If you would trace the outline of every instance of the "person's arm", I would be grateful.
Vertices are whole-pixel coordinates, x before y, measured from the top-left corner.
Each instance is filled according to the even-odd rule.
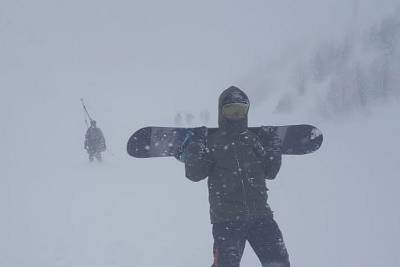
[[[205,179],[209,174],[211,170],[213,165],[213,161],[210,156],[209,152],[206,145],[207,129],[205,126],[202,136],[195,135],[189,136],[175,156],[181,162],[185,163],[185,176],[192,181],[199,181]]]
[[[213,162],[210,157],[208,150],[203,143],[199,142],[190,142],[185,149],[185,157],[184,161],[185,165],[185,176],[189,179],[196,182],[205,179],[209,174],[213,165]]]
[[[264,167],[264,171],[267,179],[274,179],[280,170],[282,158],[281,149],[281,141],[277,133],[266,128],[262,128],[260,134],[260,144],[256,145],[258,153],[263,159]]]
[[[104,152],[106,149],[106,143],[104,135],[101,129],[99,129],[100,134],[101,138],[101,145]]]
[[[281,161],[282,157],[280,153],[273,152],[272,151],[269,155],[265,165],[265,169],[266,179],[274,179],[278,173],[280,169],[282,160]]]
[[[87,150],[88,148],[88,129],[85,135],[84,145],[84,149]]]

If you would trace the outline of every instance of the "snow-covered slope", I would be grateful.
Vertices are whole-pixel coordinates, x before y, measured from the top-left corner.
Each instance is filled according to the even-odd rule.
[[[106,120],[100,122],[113,153],[106,153],[104,164],[89,164],[81,147],[84,129],[83,125],[72,125],[72,117],[62,116],[60,120],[34,119],[41,112],[31,112],[25,119],[4,145],[6,153],[1,156],[3,164],[0,192],[0,208],[2,216],[0,223],[0,266],[150,266],[208,266],[211,261],[211,226],[209,222],[206,182],[193,183],[185,179],[183,166],[173,158],[155,159],[134,159],[125,154],[125,143],[131,131],[140,125],[118,127]],[[356,115],[342,123],[310,121],[299,115],[288,118],[270,116],[265,119],[259,108],[251,113],[253,121],[316,123],[325,134],[324,144],[316,153],[304,156],[285,156],[280,174],[275,181],[269,182],[271,205],[284,234],[294,266],[399,266],[398,248],[400,215],[397,206],[400,201],[398,190],[400,183],[398,179],[400,124],[396,121],[400,110],[397,102],[383,107],[374,108],[369,115]],[[243,266],[257,266],[257,260],[251,250],[247,249],[243,259]],[[33,110],[48,110],[42,105],[34,105]],[[54,113],[47,118],[54,119]]]

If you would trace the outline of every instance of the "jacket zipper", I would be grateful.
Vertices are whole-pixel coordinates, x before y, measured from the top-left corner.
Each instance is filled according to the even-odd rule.
[[[241,181],[243,194],[244,198],[244,203],[246,210],[247,216],[250,216],[250,210],[247,201],[247,194],[242,174],[243,169],[241,167],[239,163],[237,151],[236,147],[236,143],[234,146],[235,155],[235,159],[237,164],[238,170],[240,174]]]

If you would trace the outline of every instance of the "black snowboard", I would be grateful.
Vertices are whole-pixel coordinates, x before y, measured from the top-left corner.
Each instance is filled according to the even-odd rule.
[[[129,139],[127,146],[127,151],[129,155],[139,158],[160,157],[165,157],[174,156],[186,140],[194,135],[200,136],[204,135],[205,127],[191,128],[157,127],[145,127],[135,132]],[[285,126],[263,126],[268,128],[268,131],[276,132],[281,139],[282,146],[281,150],[283,155],[301,155],[311,153],[315,151],[321,146],[323,139],[321,131],[316,127],[309,125],[289,125]],[[248,129],[260,136],[261,127],[251,127]],[[218,129],[216,128],[207,128],[206,132],[210,135]]]

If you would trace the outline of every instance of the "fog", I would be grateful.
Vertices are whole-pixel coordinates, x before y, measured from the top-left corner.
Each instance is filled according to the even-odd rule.
[[[212,238],[208,210],[207,187],[204,182],[194,183],[184,178],[184,166],[174,159],[134,159],[127,155],[125,146],[130,135],[139,128],[152,125],[173,126],[178,112],[193,114],[193,125],[215,126],[218,96],[229,85],[239,86],[248,94],[251,102],[249,122],[252,126],[312,123],[324,132],[324,143],[319,151],[305,156],[286,156],[277,179],[268,183],[271,205],[283,233],[293,266],[399,266],[400,221],[398,187],[399,142],[400,12],[398,1],[266,1],[141,1],[4,1],[0,3],[0,142],[3,151],[0,155],[0,266],[149,266],[210,266],[212,258]],[[89,164],[82,144],[86,128],[80,99],[86,99],[88,109],[104,132],[109,149],[102,164]],[[260,266],[252,250],[247,248],[241,266]],[[205,112],[210,115],[206,122],[201,117]]]

